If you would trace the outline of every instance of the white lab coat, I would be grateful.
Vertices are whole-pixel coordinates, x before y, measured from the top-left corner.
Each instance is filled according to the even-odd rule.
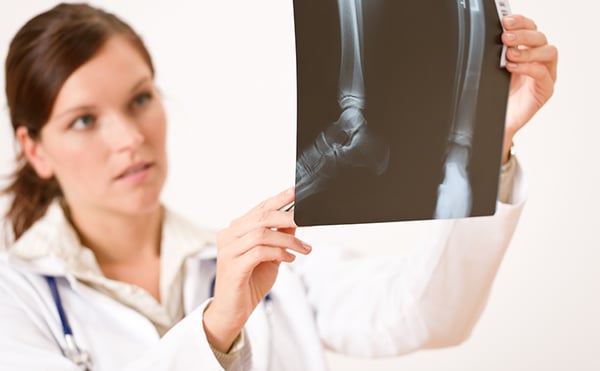
[[[310,257],[299,257],[294,264],[281,266],[277,281],[272,291],[272,315],[267,317],[263,303],[255,311],[245,327],[239,360],[232,367],[239,370],[265,370],[269,363],[272,370],[304,370],[317,371],[326,369],[323,347],[352,355],[373,357],[398,355],[419,349],[459,344],[468,337],[484,306],[495,275],[513,233],[523,205],[521,173],[517,170],[513,193],[514,205],[499,204],[495,217],[431,222],[431,236],[409,257],[394,259],[374,257],[352,260],[341,259],[337,250],[315,245]],[[65,271],[59,258],[50,256],[32,260],[17,259],[8,252],[0,256],[0,370],[77,371],[76,366],[61,354],[64,340],[60,321],[47,284],[42,274],[56,276],[64,307],[79,346],[91,353],[95,371],[140,370],[221,370],[203,332],[202,313],[209,300],[210,283],[215,271],[215,248],[207,247],[185,262],[184,301],[186,317],[161,338],[150,321],[137,312],[76,280]]]

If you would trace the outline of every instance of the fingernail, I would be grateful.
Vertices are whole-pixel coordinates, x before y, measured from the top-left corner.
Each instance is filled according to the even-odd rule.
[[[514,25],[515,21],[516,21],[514,17],[507,16],[505,17],[504,18],[504,23],[506,26],[510,26]]]
[[[510,48],[510,52],[513,56],[518,57],[521,55],[521,51],[520,53],[519,49],[515,48]]]
[[[304,242],[301,243],[303,248],[307,251],[311,251],[312,250],[312,246]]]
[[[512,70],[517,69],[518,69],[518,64],[512,63],[507,63],[507,68],[514,69]]]
[[[504,36],[506,39],[512,41],[516,39],[516,35],[513,33],[505,33]]]

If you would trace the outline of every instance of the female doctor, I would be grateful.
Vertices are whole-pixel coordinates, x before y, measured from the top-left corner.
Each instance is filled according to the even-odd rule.
[[[315,248],[295,237],[293,213],[279,210],[293,200],[294,190],[287,190],[264,201],[217,234],[194,226],[160,204],[160,195],[167,173],[165,142],[166,120],[150,56],[137,34],[116,16],[86,5],[62,4],[28,21],[14,37],[6,61],[6,92],[12,125],[22,150],[12,182],[4,191],[14,199],[6,216],[15,237],[9,248],[0,258],[0,369],[5,370],[288,370],[325,370],[323,347],[352,355],[372,357],[393,356],[420,349],[456,345],[468,337],[484,305],[498,267],[516,226],[523,204],[521,172],[517,160],[508,153],[514,135],[552,95],[558,54],[530,19],[520,16],[505,17],[502,40],[510,48],[508,69],[513,73],[506,129],[500,198],[496,216],[432,223],[430,236],[412,257],[394,260],[376,258],[344,260],[332,249]]]

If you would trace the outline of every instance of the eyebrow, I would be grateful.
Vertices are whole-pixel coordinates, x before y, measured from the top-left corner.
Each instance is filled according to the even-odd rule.
[[[89,110],[95,107],[92,105],[80,105],[82,106],[78,106],[72,107],[55,116],[55,120],[66,115],[72,112],[79,111]],[[147,76],[145,76],[139,80],[134,85],[131,89],[130,92],[131,93],[135,92],[137,89],[149,80],[151,80],[151,78]]]
[[[144,76],[146,77],[141,78],[133,87],[131,90],[131,94],[132,93],[136,90],[147,81],[152,79],[148,76]]]

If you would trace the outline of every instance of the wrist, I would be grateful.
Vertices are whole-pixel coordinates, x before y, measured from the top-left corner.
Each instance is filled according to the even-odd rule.
[[[236,339],[242,331],[243,325],[239,326],[230,324],[233,323],[223,318],[223,317],[211,301],[203,313],[203,325],[207,340],[213,348],[222,353],[228,353]]]
[[[513,135],[510,135],[507,133],[504,141],[502,155],[502,165],[506,165],[509,161],[511,157],[511,150],[513,146]]]

